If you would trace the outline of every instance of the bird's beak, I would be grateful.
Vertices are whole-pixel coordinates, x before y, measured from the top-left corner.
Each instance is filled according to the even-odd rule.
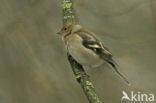
[[[60,31],[55,34],[61,35],[63,33]]]

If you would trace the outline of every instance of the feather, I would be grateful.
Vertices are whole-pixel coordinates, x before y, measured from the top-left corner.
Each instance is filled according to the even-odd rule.
[[[103,43],[98,39],[94,33],[90,32],[82,27],[81,25],[69,24],[68,24],[64,26],[61,31],[64,38],[65,43],[67,46],[69,51],[72,55],[74,57],[81,63],[85,65],[87,64],[88,65],[97,64],[102,61],[104,60],[109,64],[110,64],[113,69],[125,82],[129,84],[128,80],[122,75],[116,66],[117,65],[113,59],[112,57],[113,57],[111,53],[107,47],[105,47]]]
[[[115,61],[112,59],[106,61],[111,65],[113,69],[125,82],[129,85],[130,85],[130,83],[126,78],[125,76],[124,78],[124,76],[119,70],[116,65]]]
[[[103,45],[102,42],[101,42],[96,38],[93,36],[95,34],[90,35],[90,34],[87,33],[89,32],[77,32],[77,34],[79,34],[82,38],[83,39],[82,43],[86,48],[90,49],[94,52],[101,58],[107,61],[112,67],[115,72],[128,84],[130,84],[129,82],[121,73],[117,68],[116,66],[118,64],[116,63],[115,62],[112,58],[112,55],[108,48]]]

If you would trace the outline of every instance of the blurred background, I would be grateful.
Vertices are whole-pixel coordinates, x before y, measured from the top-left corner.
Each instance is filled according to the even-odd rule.
[[[61,0],[0,0],[0,103],[88,103],[88,102],[80,86],[76,81],[71,69],[70,65],[67,60],[65,48],[60,36],[56,35],[56,32],[59,31],[62,25],[62,19]],[[95,0],[74,0],[74,3],[78,20],[81,25],[93,32],[97,34],[114,55],[115,60],[120,66],[120,70],[128,79],[131,83],[131,86],[127,86],[114,72],[104,65],[98,68],[89,71],[91,79],[99,96],[104,103],[120,103],[123,90],[130,94],[131,91],[145,93],[149,93],[156,94],[156,20],[156,0],[103,0],[99,1]],[[128,103],[128,101],[124,101],[122,102]]]

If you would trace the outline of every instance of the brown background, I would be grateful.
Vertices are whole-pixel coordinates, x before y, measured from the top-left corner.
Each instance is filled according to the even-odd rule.
[[[0,103],[88,103],[86,98],[78,83],[76,81],[67,60],[64,45],[60,37],[55,33],[62,27],[61,2],[58,0],[0,0]],[[76,13],[80,24],[91,31],[96,33],[105,43],[110,49],[114,55],[115,59],[120,66],[120,70],[124,73],[131,83],[131,87],[128,87],[118,76],[105,66],[95,69],[90,70],[90,76],[98,94],[104,103],[119,103],[122,96],[122,92],[123,90],[130,94],[130,91],[145,93],[151,93],[156,94],[156,30],[156,0],[103,0],[99,1],[95,0],[75,0]]]

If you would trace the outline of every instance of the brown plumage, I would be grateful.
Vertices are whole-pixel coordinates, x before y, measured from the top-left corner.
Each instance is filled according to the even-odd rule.
[[[124,79],[125,82],[129,84],[128,80],[120,73],[116,66],[116,64],[113,59],[112,57],[113,57],[111,53],[107,47],[105,47],[103,43],[99,40],[94,33],[90,32],[82,27],[83,26],[74,23],[70,23],[63,26],[60,32],[58,32],[62,37],[62,38],[66,45],[68,51],[72,56],[78,62],[84,66],[92,67],[96,67],[100,65],[105,61],[112,66],[112,67],[120,77]]]

